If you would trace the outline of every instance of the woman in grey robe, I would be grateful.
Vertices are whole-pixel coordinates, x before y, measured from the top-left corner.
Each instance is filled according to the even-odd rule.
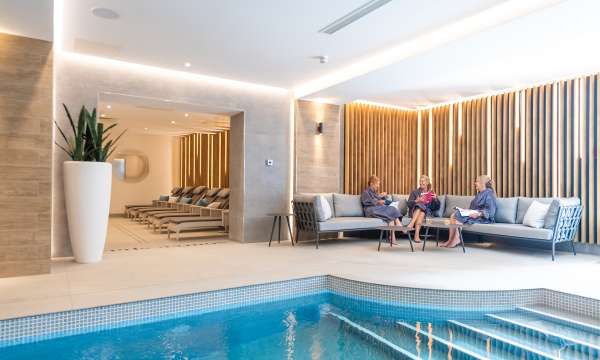
[[[385,198],[387,194],[384,192],[380,193],[378,192],[380,181],[377,176],[372,175],[369,179],[368,186],[361,195],[361,201],[365,215],[365,216],[379,218],[383,220],[390,225],[400,225],[400,212],[397,207],[385,205]],[[391,232],[392,242],[395,243],[395,236],[394,232]]]
[[[476,179],[475,184],[477,194],[471,203],[469,209],[474,211],[468,216],[461,215],[460,210],[456,209],[451,218],[451,223],[456,224],[475,224],[480,223],[487,224],[495,222],[496,204],[496,196],[493,187],[493,182],[489,176],[485,175],[481,175]],[[455,229],[449,229],[449,240],[439,246],[448,247],[456,247],[460,242],[458,231]]]

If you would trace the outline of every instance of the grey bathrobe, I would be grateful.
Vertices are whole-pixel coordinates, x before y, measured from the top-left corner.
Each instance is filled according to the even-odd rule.
[[[385,199],[381,196],[377,192],[369,187],[362,192],[361,197],[361,201],[365,215],[365,216],[379,218],[387,222],[390,222],[396,219],[400,218],[401,215],[399,211],[396,207],[384,205],[379,205],[377,201]]]

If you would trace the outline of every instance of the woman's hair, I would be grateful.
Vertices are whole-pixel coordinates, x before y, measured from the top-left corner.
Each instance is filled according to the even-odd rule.
[[[425,179],[427,182],[427,190],[430,191],[432,190],[432,185],[430,177],[427,175],[421,175],[420,178],[420,180]]]
[[[477,177],[477,180],[485,184],[485,187],[490,189],[495,192],[494,187],[494,183],[490,176],[486,175],[481,175]]]
[[[379,181],[380,179],[375,175],[371,175],[368,180],[368,186],[369,186],[374,183]]]

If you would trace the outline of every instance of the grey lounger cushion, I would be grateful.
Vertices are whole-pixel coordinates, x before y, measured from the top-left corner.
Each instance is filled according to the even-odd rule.
[[[334,193],[333,196],[334,209],[335,217],[364,217],[362,204],[360,199],[360,195],[340,194]]]
[[[373,228],[388,225],[382,220],[377,218],[357,217],[336,217],[323,222],[319,222],[319,231],[340,231],[358,229]]]
[[[516,222],[518,202],[519,198],[517,197],[510,197],[506,198],[497,198],[496,201],[497,207],[495,217],[495,222],[500,223],[515,224]]]
[[[454,212],[455,207],[465,208],[469,208],[470,204],[474,197],[475,196],[466,196],[446,195],[445,203],[445,207],[443,217],[450,217]]]
[[[471,232],[490,235],[498,235],[512,237],[525,238],[543,240],[548,240],[552,239],[553,231],[548,229],[540,228],[542,229],[533,228],[519,224],[508,224],[497,223],[493,224],[475,224],[463,227],[464,232]]]

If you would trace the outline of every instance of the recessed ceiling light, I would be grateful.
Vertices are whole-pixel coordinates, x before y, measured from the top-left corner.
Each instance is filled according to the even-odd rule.
[[[175,124],[176,122],[175,121],[171,121],[171,124]]]
[[[190,62],[186,62],[185,61],[184,66],[189,68],[190,66],[191,68],[191,63]]]
[[[102,113],[100,115],[101,118],[106,117],[106,114]]]
[[[189,114],[187,113],[184,114],[185,117],[189,117]]]
[[[95,7],[91,9],[92,14],[96,16],[104,19],[108,19],[112,20],[117,19],[119,18],[119,14],[113,10],[108,8],[99,7]]]
[[[146,127],[143,129],[146,131],[148,131],[148,128]]]
[[[112,107],[110,104],[106,106],[107,109],[111,109]]]

